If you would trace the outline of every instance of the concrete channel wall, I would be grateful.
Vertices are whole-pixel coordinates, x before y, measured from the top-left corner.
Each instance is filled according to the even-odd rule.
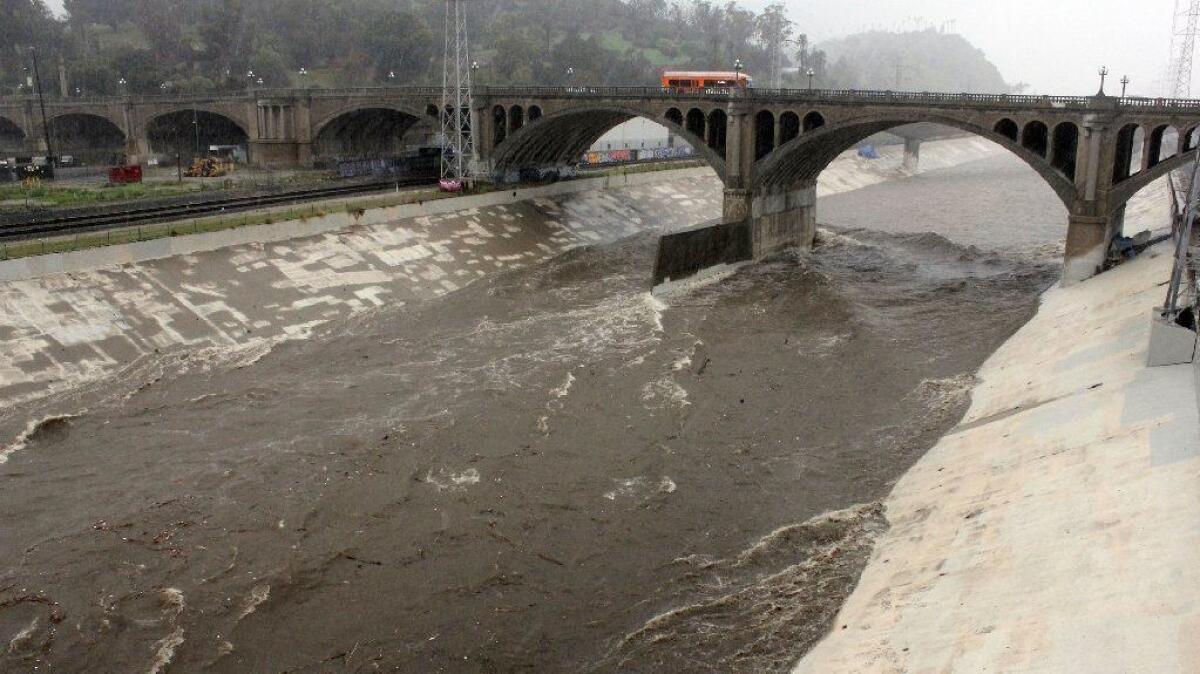
[[[833,632],[795,667],[795,674],[958,672],[1071,672],[1173,674],[1200,670],[1200,363],[1156,368],[1146,367],[1152,308],[1160,303],[1172,262],[1169,243],[1085,283],[1049,290],[1036,317],[998,350],[981,369],[968,415],[902,478],[885,504],[891,529],[881,538],[858,586],[836,619]]]
[[[583,179],[524,189],[498,191],[477,195],[432,200],[364,211],[360,214],[338,211],[323,215],[271,224],[256,225],[177,237],[170,237],[85,250],[0,261],[0,281],[33,278],[49,274],[88,270],[216,250],[237,245],[274,242],[317,235],[356,226],[366,226],[514,203],[527,200],[655,183],[662,180],[710,176],[713,171],[703,167],[670,171],[623,174]],[[294,206],[271,208],[265,212],[285,212]]]

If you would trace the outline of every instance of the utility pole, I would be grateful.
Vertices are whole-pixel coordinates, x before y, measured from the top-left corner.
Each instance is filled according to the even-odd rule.
[[[473,103],[469,49],[464,0],[445,0],[445,39],[443,69],[442,106],[441,112],[443,141],[442,146],[441,178],[446,188],[457,189],[470,179],[476,157],[471,119]]]
[[[40,74],[39,63],[37,56],[36,48],[31,45],[30,50],[32,57],[32,63],[34,70],[34,76],[39,103],[44,135],[47,151],[47,160],[52,168],[56,165],[51,139],[50,129],[48,125],[46,109]]]

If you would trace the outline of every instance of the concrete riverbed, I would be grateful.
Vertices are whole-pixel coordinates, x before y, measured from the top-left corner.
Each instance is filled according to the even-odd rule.
[[[1040,295],[1056,278],[1066,213],[1035,174],[980,140],[927,145],[922,175],[904,177],[892,156],[877,164],[847,156],[825,176],[821,244],[814,253],[788,254],[658,297],[646,292],[656,234],[720,209],[716,180],[696,174],[603,192],[567,194],[278,241],[133,262],[117,270],[77,266],[69,273],[9,282],[0,293],[12,316],[3,338],[24,347],[7,364],[0,477],[0,559],[0,670],[342,672],[786,672],[833,628],[804,666],[813,671],[871,671],[857,644],[841,621],[877,605],[859,597],[880,582],[880,554],[916,525],[898,499],[925,452],[1012,407],[985,367],[973,407],[969,397],[981,364],[1035,313]],[[1028,219],[967,200],[1016,180]],[[974,230],[999,239],[952,241]],[[943,203],[935,212],[905,205]]]

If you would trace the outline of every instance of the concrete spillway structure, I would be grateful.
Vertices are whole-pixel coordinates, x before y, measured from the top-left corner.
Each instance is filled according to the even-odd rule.
[[[881,539],[859,585],[840,613],[831,635],[797,665],[794,674],[950,672],[1141,672],[1162,674],[1200,670],[1200,363],[1153,369],[1146,366],[1151,307],[1160,302],[1171,265],[1170,249],[1162,246],[1138,260],[1077,286],[1049,290],[1037,316],[994,354],[981,371],[972,406],[958,428],[940,441],[897,485],[886,505],[892,529]]]

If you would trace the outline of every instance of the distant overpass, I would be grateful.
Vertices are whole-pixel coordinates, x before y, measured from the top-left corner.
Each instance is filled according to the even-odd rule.
[[[789,245],[811,246],[815,235],[816,178],[835,157],[871,135],[910,123],[929,122],[957,128],[999,143],[1034,169],[1058,195],[1069,214],[1065,277],[1069,282],[1092,276],[1101,265],[1113,233],[1119,229],[1127,200],[1156,178],[1194,159],[1200,135],[1200,100],[808,90],[714,89],[695,92],[636,87],[508,87],[479,89],[472,112],[478,155],[496,180],[516,179],[523,170],[566,171],[609,129],[638,116],[666,125],[695,148],[725,184],[725,220],[750,223],[752,253],[757,258]],[[261,89],[238,94],[47,100],[47,115],[52,141],[65,129],[97,128],[120,143],[131,158],[148,156],[163,128],[189,128],[190,120],[203,115],[205,127],[217,125],[248,147],[252,163],[280,167],[311,165],[315,149],[331,142],[350,149],[368,147],[380,137],[396,137],[420,122],[437,127],[441,90],[432,86],[340,89]],[[30,155],[46,152],[40,109],[35,98],[0,98],[0,136]]]

